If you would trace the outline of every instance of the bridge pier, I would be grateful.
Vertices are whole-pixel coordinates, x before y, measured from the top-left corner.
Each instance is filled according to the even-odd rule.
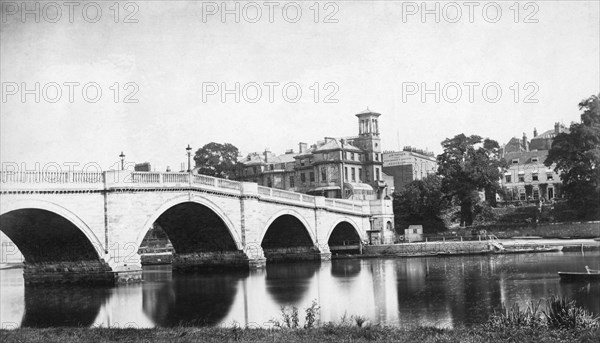
[[[242,251],[218,251],[216,252],[201,252],[181,254],[174,253],[172,265],[174,271],[207,270],[241,269],[246,270],[251,269],[259,269],[264,267],[266,260],[262,253],[258,256],[252,256]]]
[[[71,261],[24,263],[23,276],[26,285],[55,284],[104,284],[109,285],[141,282],[142,278],[142,271],[140,266],[123,267],[116,269],[110,267],[109,264],[101,260],[89,260],[87,261]]]

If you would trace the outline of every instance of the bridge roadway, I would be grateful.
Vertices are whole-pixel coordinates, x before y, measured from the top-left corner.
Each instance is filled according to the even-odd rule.
[[[240,182],[186,173],[167,173],[120,171],[88,172],[23,172],[1,171],[0,228],[17,246],[25,258],[24,276],[26,284],[53,282],[95,282],[116,283],[135,282],[141,279],[140,245],[149,229],[158,224],[166,233],[174,247],[173,268],[181,270],[209,268],[261,268],[268,262],[284,260],[326,260],[331,258],[330,246],[340,246],[349,241],[368,240],[368,231],[377,233],[381,242],[390,242],[393,236],[393,214],[391,200],[353,201],[320,197],[259,186],[255,183]]]

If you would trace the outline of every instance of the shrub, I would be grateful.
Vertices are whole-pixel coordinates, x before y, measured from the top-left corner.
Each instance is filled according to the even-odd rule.
[[[503,303],[500,312],[494,312],[488,321],[487,326],[492,329],[502,329],[519,327],[532,326],[534,327],[543,326],[542,315],[539,309],[541,301],[535,302],[531,301],[527,308],[523,310],[516,304],[508,308]]]
[[[579,330],[586,330],[598,328],[599,324],[599,317],[592,314],[585,309],[575,305],[575,301],[571,301],[561,297],[553,296],[546,300],[547,309],[543,312],[546,318],[547,324],[549,328]]]

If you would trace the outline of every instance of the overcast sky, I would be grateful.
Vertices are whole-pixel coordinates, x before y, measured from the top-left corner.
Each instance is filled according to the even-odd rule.
[[[58,1],[62,16],[47,2],[38,2],[41,14],[37,23],[34,13],[22,16],[21,2],[2,2],[1,42],[1,162],[35,163],[94,162],[106,169],[112,168],[123,150],[128,161],[148,161],[160,171],[168,165],[178,170],[185,158],[185,147],[190,143],[194,150],[211,141],[234,143],[243,154],[266,149],[282,153],[301,141],[311,144],[327,136],[338,137],[358,134],[356,114],[367,107],[379,113],[383,150],[397,150],[406,144],[440,153],[440,141],[460,133],[475,134],[505,142],[512,137],[551,129],[556,120],[568,124],[579,119],[578,101],[600,91],[599,48],[599,1],[555,1],[478,3],[473,8],[457,3],[440,2],[440,21],[431,14],[422,19],[419,3],[396,1],[347,1],[279,3],[273,4],[240,2],[240,21],[236,23],[235,13],[227,15],[223,23],[221,2],[155,1],[121,2],[118,11],[112,2],[97,2],[102,12],[98,17],[96,6],[88,6],[83,15],[83,2],[72,9]],[[229,90],[240,84],[238,104],[233,93],[221,100],[223,82]],[[439,103],[432,92],[422,99],[422,84],[433,90],[439,82]],[[87,85],[87,101],[82,94],[83,85]],[[72,103],[69,98],[69,86],[74,89]],[[23,86],[34,91],[30,94],[23,93]],[[96,97],[95,88],[100,88],[103,95]],[[436,2],[429,2],[428,9],[435,9]],[[258,19],[256,8],[261,8],[262,16]],[[30,9],[35,9],[36,2],[29,2]],[[263,95],[256,96],[257,84]],[[471,103],[468,90],[474,89]],[[57,84],[63,94],[58,99]],[[287,98],[281,93],[286,84]],[[268,90],[274,90],[271,103]],[[298,16],[296,3],[302,11]]]

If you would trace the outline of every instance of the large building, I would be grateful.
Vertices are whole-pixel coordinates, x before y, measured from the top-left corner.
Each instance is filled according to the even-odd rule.
[[[289,149],[285,154],[275,155],[268,151],[261,153],[250,153],[243,162],[244,169],[242,178],[247,181],[253,181],[265,186],[334,198],[362,199],[367,200],[378,199],[385,195],[386,184],[383,180],[382,162],[383,158],[380,144],[379,121],[380,114],[368,109],[355,115],[358,119],[358,136],[339,138],[328,137],[310,146],[305,143],[299,143],[299,149],[297,153]]]
[[[554,130],[549,130],[538,136],[536,128],[534,129],[532,141],[528,141],[525,132],[522,138],[512,138],[507,144],[503,146],[503,157],[508,164],[508,169],[505,173],[501,181],[504,188],[506,189],[505,200],[510,201],[548,201],[561,196],[560,188],[562,183],[560,177],[554,170],[554,165],[547,167],[544,164],[553,140],[558,134],[564,132],[568,133],[568,129],[563,124],[555,123]]]
[[[436,158],[432,152],[426,151],[407,146],[402,151],[396,152],[392,151],[383,153],[383,172],[393,180],[393,186],[389,183],[391,191],[401,191],[406,185],[415,180],[423,179],[428,175],[437,173],[437,162]]]

